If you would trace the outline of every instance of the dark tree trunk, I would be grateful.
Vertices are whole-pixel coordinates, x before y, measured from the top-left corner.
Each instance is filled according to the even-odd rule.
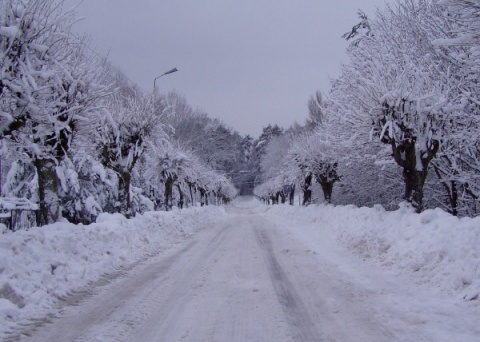
[[[118,196],[117,200],[119,204],[118,209],[117,207],[118,212],[125,216],[125,217],[130,218],[132,215],[131,205],[130,190],[131,177],[129,172],[125,172],[121,173],[118,173]]]
[[[277,192],[275,195],[275,201],[276,203],[274,204],[279,204],[280,202],[280,192]]]
[[[405,199],[413,205],[417,212],[421,212],[423,209],[423,188],[427,173],[426,171],[420,171],[404,168],[403,172],[403,176],[405,184]]]
[[[199,189],[200,193],[200,198],[201,206],[203,207],[205,205],[206,191],[203,189],[201,188]]]
[[[302,205],[307,206],[311,203],[312,197],[312,192],[310,189],[311,184],[312,180],[312,174],[308,174],[304,179],[304,184],[302,185],[303,195],[303,201]]]
[[[334,182],[321,182],[320,184],[322,188],[324,195],[325,202],[330,203],[331,203],[331,201],[333,189]]]
[[[292,185],[289,193],[289,203],[290,205],[294,205],[295,189],[295,185]]]
[[[397,145],[395,142],[391,141],[392,150],[394,158],[397,164],[403,168],[403,177],[405,184],[405,200],[411,203],[419,214],[423,209],[423,188],[428,172],[428,168],[431,161],[435,156],[439,148],[439,142],[435,141],[430,142],[430,145],[427,151],[423,155],[418,158],[422,164],[419,169],[417,166],[417,152],[415,142],[411,140],[405,140],[401,145]]]
[[[41,226],[47,224],[55,223],[60,218],[60,202],[58,194],[59,186],[59,180],[56,171],[57,163],[53,161],[55,160],[59,163],[65,156],[68,151],[73,129],[73,120],[69,123],[64,125],[69,128],[60,129],[57,133],[46,136],[46,146],[52,148],[51,159],[42,159],[34,158],[33,163],[37,171],[38,183],[39,209],[36,214],[37,225]],[[14,131],[25,125],[26,116],[15,120],[8,128]],[[69,118],[68,114],[57,115],[57,120],[65,123]],[[32,123],[34,132],[38,132],[38,127],[36,123]],[[34,141],[37,143],[42,144],[42,141]]]
[[[324,196],[324,198],[325,202],[330,203],[331,203],[333,189],[334,183],[339,179],[337,178],[328,178],[324,176],[320,175],[316,177],[317,182],[321,185]]]
[[[58,194],[59,181],[55,169],[56,165],[54,161],[46,159],[35,159],[33,163],[37,171],[38,183],[39,209],[36,214],[36,220],[38,226],[54,223],[59,219],[60,213],[60,208]]]
[[[450,184],[451,191],[450,193],[449,200],[451,208],[451,214],[454,216],[458,216],[458,193],[456,181],[451,181]]]
[[[190,196],[191,204],[191,206],[195,206],[194,202],[193,193],[193,185],[190,183],[188,183]]]
[[[169,177],[165,180],[165,209],[166,211],[170,211],[172,209],[173,193],[173,187],[174,179]]]
[[[303,194],[304,193],[302,205],[305,206],[309,206],[307,205],[311,204],[312,198],[312,191],[309,189],[305,189],[307,190],[303,190]]]
[[[450,208],[449,212],[454,216],[458,216],[458,197],[457,182],[454,180],[447,181],[442,177],[442,173],[437,165],[433,164],[433,167],[437,176],[445,190],[447,194],[448,202]],[[447,162],[450,161],[446,158]]]
[[[283,191],[279,193],[280,199],[281,199],[281,203],[284,204],[286,201],[286,195]]]
[[[179,197],[178,206],[180,209],[183,209],[184,201],[184,195],[182,190],[180,184],[177,184],[177,189],[179,193]]]

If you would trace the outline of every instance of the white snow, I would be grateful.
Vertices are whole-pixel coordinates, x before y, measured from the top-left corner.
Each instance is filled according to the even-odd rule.
[[[9,38],[13,38],[18,35],[18,34],[20,31],[17,26],[13,26],[7,27],[3,26],[5,27],[0,27],[0,34]]]
[[[0,341],[2,334],[28,319],[41,317],[54,310],[59,299],[96,281],[103,275],[116,272],[181,241],[200,229],[210,225],[225,213],[224,208],[210,206],[199,208],[192,208],[181,210],[175,209],[170,212],[150,212],[128,219],[119,214],[100,214],[96,223],[85,226],[62,222],[38,228],[0,235]]]
[[[308,283],[309,291],[318,287],[325,290],[344,284],[327,302],[315,308],[307,301],[305,305],[314,313],[321,309],[326,316],[342,312],[344,321],[358,322],[357,312],[372,312],[371,325],[377,319],[386,325],[377,329],[415,336],[425,333],[424,340],[447,341],[455,340],[476,341],[480,286],[480,218],[456,218],[439,209],[416,214],[412,208],[403,203],[397,211],[387,212],[382,207],[360,208],[352,206],[314,205],[304,207],[284,205],[264,206],[257,201],[246,201],[226,210],[215,206],[163,212],[150,212],[128,220],[121,215],[101,214],[96,223],[87,226],[62,223],[0,235],[0,338],[33,318],[42,318],[55,311],[61,298],[98,280],[103,275],[125,269],[179,242],[202,228],[209,227],[202,241],[216,241],[217,254],[209,258],[209,267],[196,259],[187,258],[179,264],[189,278],[188,269],[200,268],[202,282],[216,287],[185,285],[185,291],[202,303],[197,309],[213,303],[219,307],[225,304],[217,289],[221,287],[231,297],[231,289],[217,278],[209,279],[202,272],[216,265],[223,265],[220,271],[238,275],[240,266],[236,250],[248,247],[247,238],[254,241],[253,231],[263,232],[274,241],[276,254],[288,274],[295,271],[298,263],[316,262],[322,271],[311,269],[308,280],[294,277],[297,290]],[[246,265],[258,273],[262,263],[252,256]],[[185,321],[174,324],[188,326],[202,319],[188,316]],[[354,300],[341,297],[344,292],[359,297]],[[196,248],[201,256],[205,247],[199,243]],[[347,329],[349,334],[355,334],[353,326]],[[199,273],[190,282],[197,284]],[[227,218],[229,223],[218,223]],[[245,255],[253,252],[249,248]]]
[[[400,208],[392,212],[388,212],[378,205],[373,208],[358,208],[354,206],[339,206],[323,205],[304,207],[293,207],[285,205],[269,207],[269,215],[289,218],[299,223],[300,234],[306,235],[313,246],[327,234],[333,234],[337,241],[364,259],[370,259],[385,267],[408,275],[418,284],[422,284],[434,291],[440,291],[446,295],[455,297],[460,301],[480,301],[480,217],[472,218],[457,218],[439,209],[427,210],[418,215],[407,203],[401,203]],[[314,223],[319,228],[313,229],[305,223]],[[302,232],[302,226],[311,228]]]
[[[472,42],[476,39],[475,38],[473,34],[464,34],[456,38],[453,38],[449,39],[443,38],[436,39],[431,43],[434,45],[439,46],[443,46],[460,45],[467,44]]]

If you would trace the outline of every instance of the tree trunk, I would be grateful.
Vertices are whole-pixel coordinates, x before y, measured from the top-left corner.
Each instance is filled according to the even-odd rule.
[[[118,174],[118,195],[117,200],[119,204],[118,209],[117,207],[118,212],[125,216],[126,218],[130,218],[132,215],[131,205],[130,190],[131,176],[129,172],[122,172]]]
[[[419,214],[423,209],[423,188],[427,173],[426,171],[411,170],[404,167],[403,176],[405,184],[405,199],[412,204],[415,209]]]
[[[329,180],[325,177],[320,175],[321,176],[316,177],[317,182],[321,185],[324,196],[325,203],[326,202],[330,204],[331,203],[333,188],[334,184],[336,180]]]
[[[60,218],[60,207],[58,195],[58,191],[59,181],[55,169],[56,165],[52,160],[44,159],[35,159],[33,163],[37,171],[38,183],[39,211],[38,209],[36,216],[37,225],[42,226],[48,224],[54,223]]]
[[[303,195],[303,201],[302,205],[307,206],[311,203],[312,192],[310,189],[311,184],[312,180],[312,174],[308,174],[304,179],[304,184],[302,185]]]
[[[450,200],[451,210],[451,214],[454,216],[458,216],[458,193],[457,188],[456,181],[451,181],[451,193]]]
[[[182,190],[180,184],[178,184],[176,185],[179,193],[179,197],[178,206],[180,209],[183,209],[184,201],[184,195]]]
[[[279,204],[280,202],[280,192],[277,192],[275,195],[275,201],[276,203],[274,204]]]
[[[203,207],[205,204],[206,191],[203,189],[201,188],[199,189],[200,193],[200,198],[201,206]]]
[[[279,193],[282,205],[283,204],[286,202],[286,195],[283,191]]]
[[[295,185],[292,185],[289,193],[289,204],[293,206],[294,205],[295,189]]]
[[[193,185],[190,183],[188,183],[190,196],[191,204],[191,206],[195,206],[193,194]]]
[[[428,172],[428,168],[431,161],[435,156],[438,151],[440,145],[438,141],[432,141],[426,152],[418,158],[422,164],[418,168],[417,161],[417,149],[414,141],[410,140],[405,140],[401,145],[397,145],[394,141],[391,142],[392,150],[394,158],[397,164],[403,168],[403,177],[405,184],[405,200],[411,203],[418,213],[422,212],[423,208],[423,188]]]
[[[454,216],[458,216],[458,197],[457,182],[454,180],[447,181],[442,175],[441,169],[434,163],[433,166],[435,172],[437,176],[445,190],[447,194],[448,202],[450,206],[449,212]],[[448,161],[449,162],[448,158],[444,158]]]
[[[168,211],[172,209],[173,191],[173,186],[174,180],[171,178],[167,178],[165,182],[165,210]]]

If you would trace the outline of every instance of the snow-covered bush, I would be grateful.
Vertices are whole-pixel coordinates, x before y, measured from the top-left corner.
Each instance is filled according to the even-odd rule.
[[[100,213],[107,212],[114,212],[117,195],[116,191],[117,177],[113,171],[105,168],[97,161],[88,155],[81,155],[72,161],[67,159],[57,168],[57,172],[61,177],[61,189],[59,193],[61,201],[62,211],[63,217],[74,223],[79,223],[88,224],[94,222]]]

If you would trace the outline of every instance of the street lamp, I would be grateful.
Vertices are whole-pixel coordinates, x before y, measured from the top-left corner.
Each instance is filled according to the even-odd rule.
[[[165,75],[167,75],[178,71],[178,69],[176,68],[174,68],[170,70],[155,78],[154,81],[154,85],[153,90],[155,94],[156,86],[156,80],[161,77]]]

